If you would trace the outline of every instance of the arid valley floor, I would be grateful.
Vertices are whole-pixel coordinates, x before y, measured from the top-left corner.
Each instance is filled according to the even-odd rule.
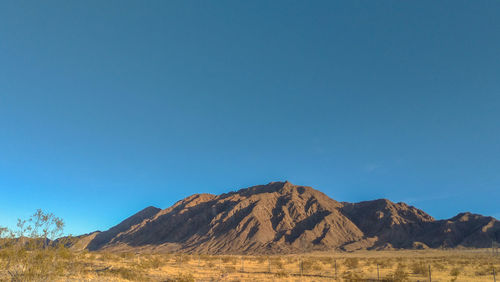
[[[494,271],[500,271],[500,255],[496,254],[490,249],[469,249],[467,250],[363,251],[356,252],[316,253],[300,255],[263,255],[251,256],[223,255],[151,254],[90,252],[74,252],[60,253],[52,257],[57,259],[33,262],[33,276],[25,276],[28,272],[24,273],[20,280],[89,281],[335,281],[485,281],[494,281]],[[0,271],[2,281],[16,280],[11,273]],[[1,264],[6,263],[6,257],[3,253]]]

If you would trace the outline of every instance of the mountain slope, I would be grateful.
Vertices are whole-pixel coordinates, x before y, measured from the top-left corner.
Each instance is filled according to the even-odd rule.
[[[493,218],[469,214],[463,214],[445,221],[437,221],[423,211],[402,203],[394,203],[385,199],[355,203],[341,203],[310,187],[294,185],[288,182],[274,182],[266,185],[260,185],[220,195],[196,194],[175,203],[172,207],[162,210],[152,207],[147,208],[107,231],[97,234],[87,245],[88,250],[123,250],[174,251],[202,253],[295,253],[307,251],[340,249],[349,250],[393,247],[398,248],[431,247],[455,247],[459,245],[470,247],[481,247],[491,245],[492,240],[500,241],[499,222]]]
[[[432,217],[421,210],[403,203],[394,203],[386,199],[380,199],[378,200],[368,201],[357,203],[343,203],[342,212],[348,216],[363,232],[365,236],[375,238],[373,247],[388,245],[399,248],[409,248],[413,247],[415,240],[414,236],[426,228],[427,223],[435,221]]]
[[[88,243],[87,248],[90,250],[96,250],[102,247],[107,244],[111,241],[119,234],[128,230],[133,226],[142,222],[147,219],[152,217],[156,214],[162,210],[154,207],[147,207],[139,212],[123,221],[119,224],[104,232],[102,232],[93,235],[96,236]]]

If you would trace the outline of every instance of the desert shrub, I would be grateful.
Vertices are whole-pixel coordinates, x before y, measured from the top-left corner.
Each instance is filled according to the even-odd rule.
[[[379,265],[379,267],[384,268],[392,268],[394,263],[393,262],[391,259],[377,259],[375,263]]]
[[[359,265],[359,259],[357,258],[346,258],[344,263],[349,269],[353,269],[358,267]]]
[[[159,268],[162,264],[163,262],[159,257],[155,256],[151,256],[147,258],[144,258],[146,259],[140,261],[139,266],[140,268],[147,269],[155,269]]]
[[[195,280],[192,274],[188,273],[179,273],[179,274],[172,278],[167,279],[166,281],[171,282],[169,281],[182,282],[194,282]]]
[[[342,273],[342,278],[346,281],[361,281],[363,280],[361,275],[360,274],[355,272],[351,270],[348,270]]]
[[[443,271],[446,270],[446,266],[445,263],[444,263],[437,261],[432,264],[432,268],[439,271]]]
[[[287,272],[283,270],[280,270],[275,273],[275,277],[280,278],[285,278],[289,276]]]
[[[402,264],[398,264],[397,268],[396,269],[391,278],[392,278],[393,281],[405,281],[408,279],[409,275],[405,270],[405,268]]]
[[[483,267],[479,267],[475,272],[475,275],[480,276],[490,275],[492,272],[492,268],[488,266],[481,266]]]
[[[186,255],[182,256],[182,259],[183,263],[189,263],[192,259],[193,258],[189,255]]]
[[[179,264],[183,263],[184,259],[182,255],[183,254],[179,254],[175,256],[174,259],[175,263]]]
[[[147,277],[141,272],[137,270],[135,270],[128,268],[121,267],[117,268],[111,268],[104,271],[99,275],[113,276],[117,276],[123,279],[134,281],[146,281]]]
[[[322,266],[314,259],[308,258],[310,259],[304,259],[302,262],[302,268],[304,272],[313,271],[318,271],[322,270]]]
[[[315,259],[317,260],[324,264],[329,264],[333,265],[334,263],[334,259],[330,257],[319,257]]]
[[[54,250],[57,252],[57,257],[63,260],[70,261],[68,260],[72,260],[75,256],[75,254],[67,248],[65,247],[59,247]]]
[[[119,259],[119,257],[111,253],[107,252],[103,252],[99,254],[98,260],[105,262],[114,261],[118,261]]]
[[[198,259],[200,262],[204,262],[205,264],[211,261],[212,261],[212,260],[211,256],[207,255],[200,255],[199,254]]]
[[[456,263],[456,264],[464,266],[474,264],[472,263],[474,262],[469,259],[459,259],[461,260],[457,260]]]
[[[450,274],[451,276],[455,276],[455,277],[459,275],[460,273],[460,269],[455,267],[456,268],[451,269]]]
[[[372,265],[375,266],[378,264],[378,260],[376,259],[370,258],[365,260],[366,262],[364,263],[368,266]]]
[[[258,264],[261,264],[265,262],[266,260],[267,259],[263,256],[259,256],[255,258],[257,259],[256,260]]]
[[[413,274],[418,275],[428,276],[428,267],[425,263],[421,262],[414,262],[411,266],[411,271]]]
[[[302,259],[304,260],[299,261],[299,265],[301,268],[303,272],[309,272],[307,271],[311,270],[313,263],[312,261],[307,259]]]
[[[274,258],[270,260],[271,266],[272,268],[283,269],[284,267],[284,265],[282,261],[279,257],[275,257],[277,258]]]
[[[237,263],[237,259],[234,257],[229,256],[225,256],[221,258],[223,263],[232,263],[233,265]]]
[[[39,209],[30,218],[23,220],[18,218],[17,229],[13,230],[5,228],[0,228],[0,268],[14,281],[31,281],[52,280],[61,275],[69,275],[71,270],[63,266],[73,259],[74,255],[66,250],[69,240],[54,240],[63,234],[64,223],[62,219],[51,213],[46,213]]]
[[[132,259],[134,256],[134,254],[129,252],[123,252],[125,253],[120,253],[120,258],[128,260]]]

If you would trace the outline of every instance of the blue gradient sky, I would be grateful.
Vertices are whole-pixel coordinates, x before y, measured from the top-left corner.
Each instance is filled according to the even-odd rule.
[[[0,225],[12,225],[17,217],[26,217],[38,207],[53,212],[67,220],[67,233],[75,234],[106,229],[146,206],[167,207],[183,197],[199,192],[220,193],[243,187],[286,179],[296,184],[314,186],[338,201],[358,201],[384,197],[396,201],[404,201],[423,209],[436,218],[448,218],[463,210],[500,217],[500,1],[145,1],[2,1],[0,10]]]

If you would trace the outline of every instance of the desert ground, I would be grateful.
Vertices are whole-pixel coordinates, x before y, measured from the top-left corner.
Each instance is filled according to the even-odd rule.
[[[24,254],[34,259],[23,261],[24,265],[16,269],[12,264],[6,267],[9,260],[8,254],[2,253],[0,276],[1,281],[34,281],[38,280],[67,281],[336,281],[489,281],[494,281],[494,272],[500,271],[500,256],[491,249],[374,251],[322,253],[314,253],[298,255],[208,255],[186,254],[142,254],[136,253],[72,252],[62,248],[49,254]]]

